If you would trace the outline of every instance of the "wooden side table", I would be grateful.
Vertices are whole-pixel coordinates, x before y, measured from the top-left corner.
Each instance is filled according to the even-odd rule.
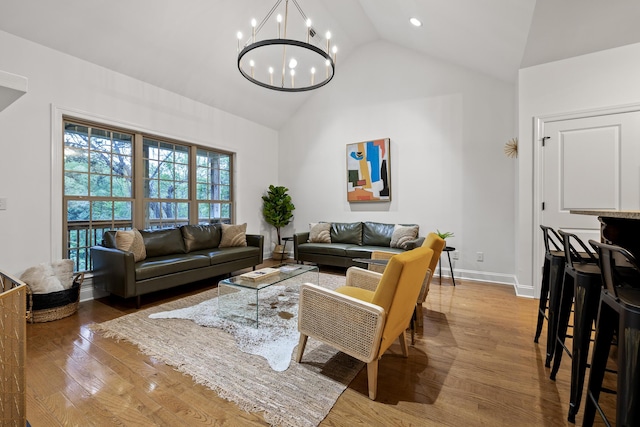
[[[452,278],[453,286],[455,286],[455,281],[452,264],[450,254],[450,252],[455,251],[455,247],[445,246],[447,247],[443,248],[443,252],[446,252],[447,254],[448,259],[450,267],[451,277]],[[439,283],[441,286],[442,280],[442,260],[441,258],[439,265]]]

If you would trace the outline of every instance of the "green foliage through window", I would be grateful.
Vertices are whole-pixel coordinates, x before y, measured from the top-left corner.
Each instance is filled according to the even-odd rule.
[[[232,184],[232,154],[181,144],[112,129],[102,126],[94,126],[65,120],[63,141],[64,147],[64,192],[65,226],[64,245],[67,256],[75,261],[75,271],[91,270],[90,247],[101,243],[104,232],[109,230],[128,229],[133,227],[150,229],[172,227],[193,223],[231,223],[233,215]],[[142,158],[135,162],[135,141],[142,141]],[[144,218],[134,218],[134,212],[144,212]],[[139,196],[136,198],[136,179],[139,186]],[[141,165],[138,171],[133,170],[136,164]]]

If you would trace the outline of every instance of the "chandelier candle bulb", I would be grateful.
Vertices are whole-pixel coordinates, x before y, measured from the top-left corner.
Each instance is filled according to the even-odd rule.
[[[326,36],[326,40],[327,40],[326,44],[327,48],[326,49],[328,55],[330,52],[330,45],[331,33],[328,31],[327,30]]]
[[[253,79],[254,75],[254,69],[255,63],[252,59],[251,61],[250,59],[249,64],[251,68],[251,76]]]
[[[237,47],[238,52],[241,50],[240,47],[241,40],[243,36],[242,32],[238,32],[237,34],[238,44],[238,49]]]
[[[314,85],[315,74],[316,70],[315,67],[312,67],[311,70],[311,85]]]
[[[296,86],[294,84],[295,70],[293,68],[290,70],[291,80],[291,86],[292,88]]]
[[[311,20],[309,19],[308,18],[306,22],[307,30],[307,43],[310,43],[311,24]]]
[[[332,49],[333,55],[333,57],[334,67],[336,63],[337,54],[337,50],[338,52],[337,46],[334,45]]]
[[[255,43],[256,29],[256,27],[257,23],[255,19],[252,19],[251,23],[252,29],[252,43]]]
[[[277,28],[278,38],[281,38],[281,28],[282,16],[279,14],[278,14],[276,19],[277,21]]]
[[[270,76],[270,83],[273,87],[273,74],[274,70],[273,67],[269,67],[268,71]]]

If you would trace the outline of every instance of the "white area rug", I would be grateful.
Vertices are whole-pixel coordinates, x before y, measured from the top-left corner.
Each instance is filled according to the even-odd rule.
[[[239,405],[243,410],[264,413],[265,420],[273,425],[294,426],[316,426],[325,418],[339,397],[364,364],[313,339],[309,339],[302,363],[291,361],[295,354],[292,348],[284,348],[281,352],[289,355],[289,368],[283,371],[275,371],[264,357],[240,351],[232,335],[215,327],[203,327],[190,320],[178,319],[155,319],[148,317],[154,313],[175,312],[202,304],[217,297],[217,289],[212,289],[196,295],[133,313],[104,323],[93,325],[94,330],[103,332],[105,336],[128,341],[136,345],[146,354],[164,362],[189,375],[197,382],[215,391],[222,397]],[[344,277],[320,273],[320,286],[334,288],[344,283]],[[205,306],[201,305],[198,310],[205,311]],[[296,332],[295,336],[296,346],[298,337]]]
[[[148,318],[157,319],[181,319],[190,320],[201,326],[218,328],[232,335],[236,342],[240,351],[263,357],[267,360],[272,369],[276,371],[283,371],[288,368],[292,359],[292,353],[299,340],[299,334],[297,327],[298,294],[295,288],[275,285],[260,291],[260,301],[258,307],[259,327],[252,321],[247,321],[239,316],[233,316],[236,320],[226,318],[218,312],[218,298],[209,299],[197,305],[176,310],[151,314]],[[226,304],[234,306],[234,312],[249,316],[255,314],[255,304],[252,300],[253,291],[243,291],[226,296]]]

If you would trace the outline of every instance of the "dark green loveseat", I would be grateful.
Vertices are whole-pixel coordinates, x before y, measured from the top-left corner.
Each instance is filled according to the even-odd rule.
[[[247,246],[218,248],[221,238],[221,225],[188,225],[170,229],[150,230],[141,230],[147,257],[143,260],[135,262],[133,253],[120,250],[116,248],[115,230],[104,233],[102,245],[91,247],[91,255],[93,262],[94,284],[114,295],[125,298],[136,297],[136,306],[140,307],[140,296],[149,293],[216,276],[225,275],[238,270],[262,264],[264,237],[260,235],[246,235]]]
[[[352,260],[359,258],[371,258],[372,251],[382,251],[399,253],[422,245],[425,237],[419,237],[406,243],[404,248],[390,247],[395,224],[371,222],[336,223],[332,222],[330,226],[331,243],[317,243],[309,242],[310,232],[295,233],[294,238],[294,257],[297,262],[310,262],[322,265],[329,265],[343,267],[357,266],[366,268],[366,264],[358,263]]]

